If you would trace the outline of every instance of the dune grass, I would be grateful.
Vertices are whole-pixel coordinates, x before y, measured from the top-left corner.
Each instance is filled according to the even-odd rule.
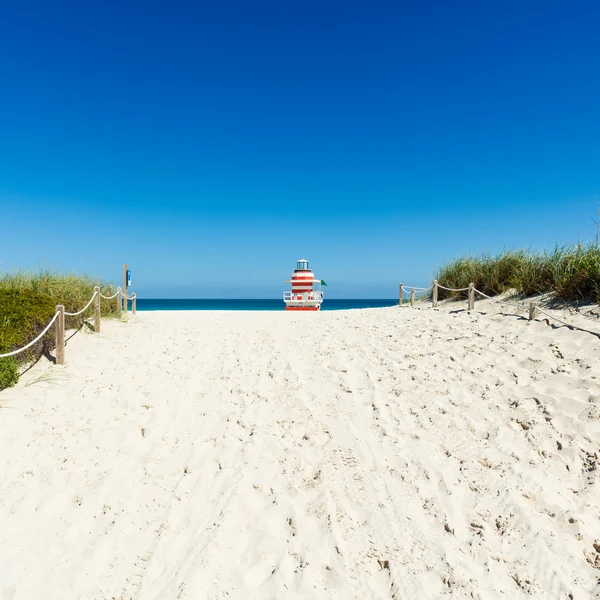
[[[85,306],[89,301],[96,285],[100,285],[103,295],[113,295],[114,288],[86,276],[64,275],[44,271],[37,273],[22,273],[0,275],[0,354],[20,348],[40,334],[55,313],[57,304],[64,304],[66,312],[76,312]],[[52,329],[37,343],[26,351],[14,357],[0,358],[0,389],[14,385],[18,379],[19,366],[35,359],[54,348],[54,329]],[[65,317],[65,328],[81,328],[85,320],[93,316],[93,303],[81,316]],[[110,300],[101,299],[101,312],[103,317],[119,317],[120,313],[116,299]]]
[[[491,296],[512,290],[525,296],[540,294],[551,294],[555,297],[567,301],[589,301],[600,302],[600,247],[596,244],[576,244],[578,245],[557,247],[552,251],[537,252],[525,250],[505,251],[496,256],[485,255],[458,258],[446,264],[436,271],[435,277],[442,286],[454,288],[465,288],[472,282],[477,289]],[[439,289],[439,298],[465,296],[466,292],[449,292]]]

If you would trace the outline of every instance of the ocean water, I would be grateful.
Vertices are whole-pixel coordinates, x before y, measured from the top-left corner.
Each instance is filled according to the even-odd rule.
[[[274,299],[151,299],[137,298],[137,310],[141,311],[148,310],[232,310],[236,311],[245,310],[283,311],[285,307],[283,300]],[[384,299],[348,300],[325,299],[320,310],[337,310],[386,307],[397,305],[398,300]]]

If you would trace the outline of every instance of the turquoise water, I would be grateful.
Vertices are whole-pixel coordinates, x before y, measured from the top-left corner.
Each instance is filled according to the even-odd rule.
[[[283,300],[267,299],[162,299],[149,299],[137,298],[137,310],[238,310],[284,311],[285,307]],[[360,300],[345,300],[325,299],[320,310],[336,310],[385,307],[397,305],[397,300],[378,299]]]

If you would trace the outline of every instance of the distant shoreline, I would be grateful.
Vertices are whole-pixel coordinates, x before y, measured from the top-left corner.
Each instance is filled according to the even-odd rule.
[[[214,311],[218,310],[235,311],[282,311],[286,308],[283,300],[277,299],[151,299],[137,298],[137,310],[146,312],[153,311],[179,311],[183,310],[202,311]],[[320,309],[325,311],[370,308],[380,308],[398,305],[398,299],[326,299]]]

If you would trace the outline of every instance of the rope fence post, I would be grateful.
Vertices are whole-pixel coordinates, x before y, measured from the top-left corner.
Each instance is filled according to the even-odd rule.
[[[399,285],[399,305],[402,306],[403,304],[403,285],[401,282]]]
[[[437,307],[438,303],[438,281],[434,279],[433,285],[433,289],[432,293],[433,299],[433,307]]]
[[[538,313],[538,311],[536,303],[530,301],[529,306],[529,321],[533,320],[537,317]]]
[[[136,313],[136,295],[134,292],[132,300],[132,315],[135,315]]]
[[[56,364],[60,365],[64,365],[65,358],[65,354],[64,350],[65,346],[64,332],[65,324],[65,309],[64,305],[57,305],[56,309],[59,315],[56,321],[55,335],[56,345]]]
[[[121,289],[119,286],[117,289],[117,305],[120,311],[122,312],[122,296]]]
[[[96,333],[100,333],[100,322],[101,318],[100,307],[100,287],[96,286],[94,289],[95,296],[94,301],[94,329]]]
[[[414,286],[411,290],[411,307],[414,307],[415,301],[415,291]]]
[[[469,283],[468,288],[468,311],[474,310],[475,297],[474,284],[475,283]]]

